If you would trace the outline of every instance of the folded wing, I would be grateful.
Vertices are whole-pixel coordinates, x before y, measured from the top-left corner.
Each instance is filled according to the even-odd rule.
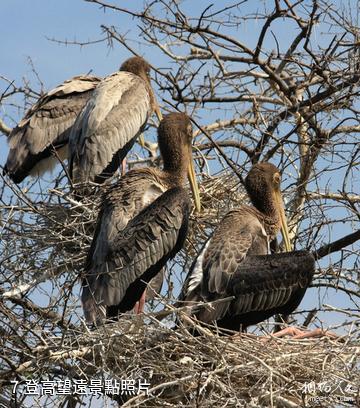
[[[98,85],[91,98],[77,119],[70,137],[70,149],[69,153],[70,173],[75,182],[94,181],[100,183],[112,175],[133,145],[144,127],[151,112],[151,105],[150,96],[145,81],[138,76],[128,72],[120,71],[106,78]]]
[[[132,219],[116,238],[108,252],[106,264],[97,266],[86,272],[83,284],[82,300],[86,319],[90,322],[99,322],[104,316],[106,308],[108,317],[114,316],[121,312],[131,310],[139,299],[147,284],[181,248],[186,237],[188,220],[190,208],[190,202],[186,192],[181,188],[177,187],[167,191]]]
[[[63,83],[40,98],[29,110],[25,116],[9,135],[8,141],[10,149],[4,170],[12,179],[15,183],[19,183],[30,174],[40,174],[53,167],[56,162],[53,158],[52,151],[56,149],[61,158],[67,158],[66,150],[70,131],[77,117],[89,99],[96,85],[100,82],[100,78],[93,76],[77,76]]]

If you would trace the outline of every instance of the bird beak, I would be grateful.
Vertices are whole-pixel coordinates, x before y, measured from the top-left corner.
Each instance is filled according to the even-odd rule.
[[[139,135],[138,142],[142,148],[145,148],[145,141],[143,133],[142,133]]]
[[[188,172],[188,179],[190,183],[191,188],[195,204],[196,212],[200,212],[201,210],[201,206],[200,195],[198,185],[196,180],[196,176],[194,168],[194,163],[191,156],[191,158],[189,163]],[[192,154],[191,151],[190,154]]]
[[[280,191],[276,192],[275,191],[276,200],[278,207],[280,215],[281,228],[281,232],[283,239],[286,252],[291,252],[292,250],[291,244],[290,241],[288,228],[287,221],[284,209],[284,205],[281,193]]]
[[[160,108],[156,99],[154,95],[154,111],[158,119],[159,123],[160,123],[163,118],[162,114],[161,113]]]

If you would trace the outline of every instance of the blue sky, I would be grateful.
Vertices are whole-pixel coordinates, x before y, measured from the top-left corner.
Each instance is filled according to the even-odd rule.
[[[80,48],[71,46],[60,46],[46,39],[51,38],[71,41],[75,40],[84,41],[97,39],[101,33],[100,25],[104,23],[110,25],[130,26],[128,20],[121,21],[118,14],[108,11],[104,13],[99,11],[97,6],[82,1],[72,0],[53,1],[41,0],[2,0],[0,8],[3,22],[0,28],[1,38],[7,39],[1,43],[1,56],[6,57],[1,64],[2,74],[14,79],[19,80],[30,71],[25,62],[30,55],[48,87],[54,86],[59,82],[76,74],[86,72],[90,69],[96,70],[99,75],[104,75],[111,71],[115,70],[126,53],[121,53],[118,49],[110,52],[103,44]]]

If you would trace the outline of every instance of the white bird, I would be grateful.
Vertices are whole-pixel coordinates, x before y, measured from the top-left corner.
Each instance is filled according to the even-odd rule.
[[[107,77],[99,83],[90,99],[77,119],[70,136],[69,155],[70,175],[75,183],[93,181],[97,183],[102,183],[116,171],[143,130],[150,115],[155,111],[160,121],[161,114],[150,84],[150,66],[142,57],[132,57],[124,62],[119,71]]]
[[[11,132],[8,139],[10,149],[4,169],[4,173],[8,175],[16,183],[20,183],[29,175],[40,175],[54,167],[59,158],[63,161],[67,156],[68,140],[71,128],[79,114],[89,99],[93,90],[102,79],[94,76],[77,76],[66,81],[44,95],[29,109],[24,117]]]

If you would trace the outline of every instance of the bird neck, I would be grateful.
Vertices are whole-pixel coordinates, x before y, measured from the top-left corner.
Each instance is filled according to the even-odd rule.
[[[172,166],[166,167],[164,165],[164,172],[168,182],[168,184],[174,187],[181,187],[185,184],[187,173],[187,168],[171,167]]]
[[[275,238],[277,234],[280,230],[281,223],[280,222],[280,215],[275,203],[275,199],[271,196],[271,192],[264,197],[260,200],[254,199],[251,196],[251,200],[256,210],[258,217],[261,221],[267,234],[271,239]]]
[[[167,174],[168,178],[174,186],[184,186],[186,178],[190,160],[189,153],[189,147],[179,143],[173,140],[169,140],[165,145],[160,146],[160,150],[163,158],[163,171]]]
[[[149,77],[144,73],[145,74],[140,74],[139,77],[142,78],[145,83],[146,89],[150,99],[150,105],[153,112],[154,112],[155,108],[155,96],[152,88],[151,85]]]

